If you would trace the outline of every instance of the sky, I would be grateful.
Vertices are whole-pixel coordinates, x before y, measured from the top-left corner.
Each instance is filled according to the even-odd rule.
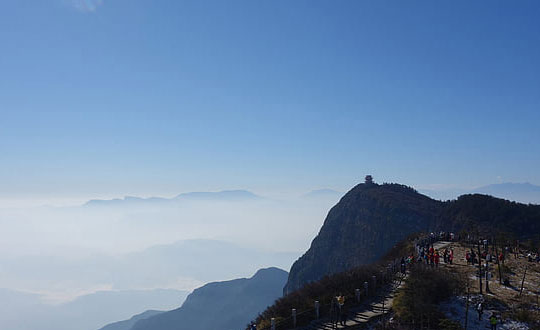
[[[500,182],[529,182],[540,185],[540,92],[540,1],[441,1],[197,0],[21,0],[0,2],[0,201],[60,201],[129,195],[150,196],[171,196],[181,192],[247,188],[260,194],[298,193],[325,187],[345,191],[371,173],[377,181],[398,182],[418,187],[471,187]]]

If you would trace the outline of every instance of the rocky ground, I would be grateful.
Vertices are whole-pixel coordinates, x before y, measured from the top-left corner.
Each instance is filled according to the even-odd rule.
[[[500,271],[498,264],[489,264],[489,271],[492,275],[489,284],[489,290],[486,294],[486,286],[485,275],[482,281],[482,295],[480,294],[478,273],[478,265],[467,265],[465,257],[466,250],[471,250],[471,246],[459,243],[447,243],[448,248],[453,249],[455,258],[453,265],[443,264],[442,267],[458,273],[469,285],[469,309],[467,329],[484,329],[489,328],[488,318],[494,313],[499,319],[498,329],[540,329],[540,323],[539,293],[540,289],[540,263],[529,262],[525,253],[513,254],[507,257]],[[446,303],[442,304],[441,308],[449,318],[457,320],[464,326],[467,296],[459,296]],[[481,321],[475,308],[479,302],[483,302],[484,310]],[[501,283],[505,278],[509,278],[509,285],[505,286]],[[523,289],[520,288],[523,281]]]

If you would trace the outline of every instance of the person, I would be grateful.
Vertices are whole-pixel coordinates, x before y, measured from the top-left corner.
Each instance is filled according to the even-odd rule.
[[[437,269],[440,261],[440,257],[438,251],[436,251],[434,256],[434,260],[435,266]]]
[[[340,294],[337,299],[338,304],[339,316],[339,322],[341,325],[345,325],[345,312],[344,308],[345,298],[340,292]]]
[[[401,269],[401,273],[405,274],[406,270],[406,265],[405,260],[402,256],[400,264],[401,268],[400,271]]]
[[[498,321],[495,315],[496,314],[492,314],[490,318],[490,320],[491,330],[496,330],[496,328]]]
[[[466,252],[466,260],[468,266],[471,262],[471,254],[468,252]]]
[[[331,300],[330,311],[330,320],[332,325],[332,329],[336,329],[335,328],[337,324],[337,308],[338,310],[337,303],[337,296],[333,296],[335,297]]]
[[[453,249],[450,249],[449,262],[451,265],[453,262],[454,256]]]
[[[479,302],[476,308],[477,310],[479,321],[483,320],[482,319],[483,311],[483,306],[481,302]]]

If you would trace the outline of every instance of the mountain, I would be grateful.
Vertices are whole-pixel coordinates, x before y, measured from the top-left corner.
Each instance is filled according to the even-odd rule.
[[[503,183],[499,184],[492,184],[472,189],[466,189],[454,188],[434,190],[422,189],[421,192],[433,198],[440,200],[452,200],[461,195],[478,193],[490,195],[496,197],[518,202],[525,203],[540,204],[540,186],[527,183]]]
[[[289,293],[299,288],[305,283],[317,280],[325,275],[340,272],[356,266],[373,262],[379,258],[396,243],[409,234],[423,230],[428,230],[434,219],[440,211],[441,203],[418,193],[414,189],[399,185],[359,184],[341,198],[338,204],[331,209],[319,233],[312,243],[308,251],[298,260],[292,266],[284,292]]]
[[[72,301],[57,305],[53,305],[45,303],[42,296],[4,289],[0,289],[0,305],[2,309],[0,316],[0,329],[33,330],[37,329],[44,330],[95,330],[111,322],[129,317],[134,314],[151,309],[160,309],[167,310],[183,302],[189,292],[173,290],[149,290],[103,291],[81,296]]]
[[[224,190],[226,191],[212,192],[195,192],[183,193],[171,198],[152,197],[148,198],[144,198],[132,196],[126,196],[123,198],[118,198],[107,200],[96,199],[86,202],[84,206],[98,207],[109,206],[140,206],[169,203],[184,201],[244,201],[261,199],[263,198],[251,192],[244,190]]]
[[[524,203],[529,203],[540,204],[540,186],[535,185],[528,183],[504,183],[500,184],[494,184],[481,187],[475,189],[471,192],[485,194],[514,201],[518,201]]]
[[[41,288],[53,287],[60,282],[65,288],[68,284],[76,288],[96,287],[104,283],[112,286],[114,290],[130,290],[142,288],[180,288],[189,290],[211,281],[244,277],[263,267],[275,266],[288,269],[300,253],[296,252],[274,252],[217,240],[200,239],[198,240],[184,240],[169,244],[155,245],[143,250],[115,256],[95,255],[78,259],[43,256],[24,257],[5,259],[0,257],[0,284],[13,286],[30,283],[39,283]],[[136,314],[132,312],[123,318]],[[123,319],[118,317],[112,321]]]
[[[154,290],[146,290],[102,291],[80,297],[71,302],[56,307],[56,312],[62,318],[61,323],[55,320],[50,328],[62,329],[61,324],[65,326],[63,329],[94,330],[113,321],[126,318],[136,313],[151,309],[155,309],[166,310],[184,301],[188,293],[184,291],[156,289]]]
[[[540,206],[520,204],[485,195],[477,194],[463,195],[456,200],[445,202],[437,201],[419,193],[412,188],[397,184],[386,184],[364,183],[356,186],[351,190],[330,210],[319,233],[306,253],[293,264],[283,293],[289,293],[301,287],[306,283],[317,280],[326,275],[340,272],[360,265],[372,263],[381,257],[397,243],[413,233],[423,231],[453,230],[457,232],[463,229],[491,234],[508,233],[519,239],[540,239],[534,235],[540,235]]]
[[[149,310],[142,313],[134,316],[127,320],[115,322],[105,326],[98,330],[130,330],[138,321],[152,317],[163,313],[162,311]]]
[[[248,279],[239,279],[228,281],[210,283],[193,291],[180,308],[139,321],[129,330],[185,330],[225,330],[242,329],[261,312],[281,296],[283,286],[287,280],[287,272],[276,268],[268,268],[257,271],[255,275]]]

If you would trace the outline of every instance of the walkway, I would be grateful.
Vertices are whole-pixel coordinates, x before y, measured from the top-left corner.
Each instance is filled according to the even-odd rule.
[[[313,322],[308,326],[303,329],[318,330],[316,329],[324,330],[354,328],[361,327],[373,319],[387,313],[392,308],[393,302],[397,289],[403,286],[406,276],[401,276],[393,282],[391,287],[386,290],[383,294],[378,296],[367,305],[363,305],[349,311],[346,325],[340,325],[332,327],[332,323],[325,320]]]

